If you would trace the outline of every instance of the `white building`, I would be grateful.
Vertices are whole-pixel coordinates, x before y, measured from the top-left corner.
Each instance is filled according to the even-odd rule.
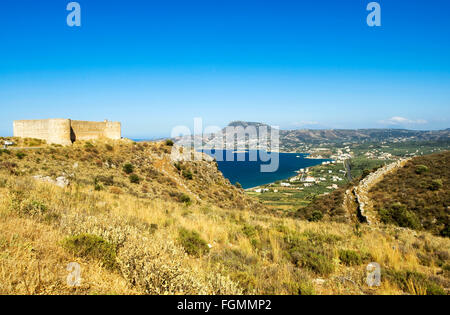
[[[310,176],[306,177],[304,180],[304,182],[311,183],[315,183],[316,181],[316,179],[314,177]]]

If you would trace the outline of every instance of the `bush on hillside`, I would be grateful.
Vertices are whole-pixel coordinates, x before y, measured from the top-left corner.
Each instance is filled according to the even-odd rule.
[[[107,151],[113,151],[114,148],[112,148],[114,147],[108,144],[105,144],[105,147]]]
[[[191,204],[191,199],[188,195],[184,194],[181,194],[179,198],[180,202],[187,204]]]
[[[285,237],[285,241],[287,249],[287,252],[292,263],[299,267],[308,269],[320,275],[325,276],[334,272],[333,256],[333,250],[327,246],[324,242],[316,242],[315,239],[316,235],[311,238],[306,234],[300,235],[293,234]]]
[[[90,234],[81,234],[79,235],[71,236],[64,239],[62,243],[63,247],[75,255],[82,257],[86,257],[96,259],[101,261],[104,267],[110,269],[114,269],[117,267],[116,256],[116,247],[102,238],[98,236]]]
[[[318,222],[322,220],[323,218],[323,213],[317,210],[316,210],[314,211],[313,211],[311,215],[308,219],[308,221],[313,222]]]
[[[395,224],[401,227],[409,228],[414,229],[421,229],[421,224],[414,212],[407,210],[406,206],[400,203],[394,203],[390,208],[386,209],[380,209],[380,218],[383,223],[388,224]]]
[[[429,189],[433,191],[435,191],[439,190],[443,187],[443,183],[441,179],[435,179],[437,180],[433,180],[429,185]]]
[[[101,183],[102,184],[106,186],[113,186],[114,184],[114,178],[111,174],[111,176],[98,175],[94,180],[94,184],[96,185]]]
[[[179,232],[179,240],[181,244],[185,250],[188,254],[193,256],[200,257],[205,254],[209,253],[210,249],[206,241],[202,239],[200,235],[195,231],[189,230],[182,228]]]
[[[189,170],[184,170],[182,173],[183,177],[189,180],[193,180],[193,175],[191,171]]]
[[[327,215],[334,221],[338,221],[339,222],[345,220],[345,211],[343,207],[344,200],[345,188],[341,188],[334,191],[327,195],[315,197],[309,205],[305,207],[298,209],[295,216],[301,219],[312,221],[321,220]]]
[[[364,179],[365,178],[371,174],[371,171],[367,169],[365,169],[362,174],[362,178]]]
[[[248,238],[252,238],[256,236],[258,232],[256,227],[253,226],[248,224],[245,224],[243,228],[242,227],[242,231]]]
[[[347,266],[357,266],[363,264],[364,260],[363,256],[359,253],[355,251],[351,250],[339,250],[339,258],[341,262]]]
[[[167,146],[171,146],[170,147],[174,145],[174,142],[172,140],[168,139],[168,141],[167,139],[165,143]]]
[[[21,160],[27,155],[23,152],[17,152],[16,155],[17,158]]]
[[[134,184],[139,184],[140,182],[140,178],[139,176],[135,174],[131,174],[129,177],[130,182]]]
[[[448,224],[440,231],[440,235],[443,237],[450,237],[450,225]]]
[[[438,284],[434,282],[429,280],[425,275],[414,271],[400,271],[386,270],[384,273],[386,278],[390,281],[398,285],[400,289],[407,293],[415,295],[446,295],[446,291]]]
[[[420,175],[424,173],[429,171],[429,168],[427,166],[423,165],[418,165],[416,168],[415,173]]]
[[[123,166],[123,170],[126,174],[130,174],[134,172],[134,166],[130,163],[125,164]]]

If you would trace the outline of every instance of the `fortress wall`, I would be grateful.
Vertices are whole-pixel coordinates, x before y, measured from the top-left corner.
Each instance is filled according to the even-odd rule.
[[[103,138],[117,140],[121,140],[121,124],[118,122],[111,122],[107,121],[101,122],[79,121],[72,121],[68,119],[49,119],[45,120],[30,120],[14,121],[14,136],[16,137],[41,139],[47,141],[47,143],[52,144],[71,145],[74,141],[81,140],[93,140]]]
[[[48,119],[46,120],[30,120],[14,121],[14,137],[31,138],[39,139],[47,141],[47,143],[51,144],[55,144],[68,145],[72,143],[70,139],[70,120],[66,119]]]
[[[49,120],[22,120],[18,121],[14,121],[13,133],[15,137],[30,138],[34,138],[44,140],[48,140],[49,128]]]
[[[105,126],[105,122],[99,122],[79,121],[72,121],[71,126],[76,138],[75,140],[93,140],[98,139],[104,137]]]
[[[77,121],[72,121],[71,124],[72,130],[76,137],[76,140],[93,140],[101,138],[106,138],[110,139],[117,140],[121,139],[121,124],[118,122],[111,122],[107,121],[101,122]]]
[[[68,145],[72,145],[71,136],[71,124],[69,119],[49,119],[48,124],[49,131],[48,134],[48,138],[47,142],[53,144]]]
[[[104,133],[107,138],[115,140],[120,140],[121,138],[121,123],[119,122],[110,122],[108,121],[104,124],[106,124]]]

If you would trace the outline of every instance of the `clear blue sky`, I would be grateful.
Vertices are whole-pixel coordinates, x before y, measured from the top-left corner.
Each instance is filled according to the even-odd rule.
[[[66,0],[49,1],[37,0],[1,0],[0,8],[0,135],[11,135],[13,119],[66,118],[85,120],[117,120],[122,122],[124,136],[139,138],[167,136],[175,125],[192,125],[194,117],[203,117],[204,124],[224,126],[231,120],[261,121],[285,128],[354,128],[387,127],[418,129],[440,129],[450,127],[450,0],[380,0],[382,11],[382,28],[369,28],[366,23],[368,0],[271,0],[194,0],[128,1],[80,0],[82,12],[82,28],[71,28],[66,25]]]

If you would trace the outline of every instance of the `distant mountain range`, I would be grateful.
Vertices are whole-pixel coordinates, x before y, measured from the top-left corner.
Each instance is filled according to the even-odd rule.
[[[305,145],[315,145],[328,143],[332,144],[374,142],[387,142],[391,143],[413,141],[450,141],[450,128],[445,130],[431,131],[424,131],[400,129],[330,129],[316,130],[310,129],[288,130],[279,130],[280,144],[280,150],[287,152],[294,150],[299,147]],[[268,124],[257,122],[233,121],[226,127],[240,127],[244,128],[255,127],[257,131],[262,127],[266,127],[270,133],[271,128]],[[227,128],[223,128],[222,133],[199,136],[195,136],[195,140],[201,140],[203,144],[216,144],[215,149],[221,148],[218,135],[222,135]],[[236,142],[238,148],[242,148],[247,147],[248,136],[239,138]],[[178,144],[184,145],[193,139],[192,137],[186,138],[177,138]],[[250,148],[258,148],[259,144],[255,141],[250,141]]]

